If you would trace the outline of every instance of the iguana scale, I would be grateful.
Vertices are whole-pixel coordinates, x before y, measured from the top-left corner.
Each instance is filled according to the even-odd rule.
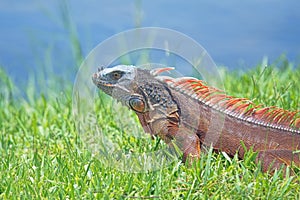
[[[213,146],[214,150],[226,152],[228,155],[233,156],[237,153],[240,159],[244,158],[245,151],[241,145],[241,141],[248,148],[253,147],[253,150],[258,153],[257,160],[262,162],[262,167],[264,171],[271,169],[278,169],[282,164],[289,165],[293,164],[300,167],[300,115],[299,111],[289,111],[274,107],[265,107],[254,105],[250,100],[243,98],[237,98],[227,95],[221,90],[208,86],[202,81],[195,78],[188,77],[174,78],[167,76],[160,76],[159,74],[165,71],[171,70],[174,68],[161,68],[148,70],[126,65],[119,65],[111,68],[99,69],[91,78],[96,86],[107,94],[120,101],[136,113],[145,131],[153,135],[157,135],[170,145],[173,140],[183,153],[183,162],[189,155],[192,159],[200,157],[201,145]],[[217,137],[212,144],[204,138],[209,137],[214,138],[214,134]]]

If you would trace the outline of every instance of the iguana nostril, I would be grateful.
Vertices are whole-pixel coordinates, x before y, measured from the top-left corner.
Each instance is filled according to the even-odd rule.
[[[98,78],[98,74],[96,73],[93,74],[93,79],[94,79]]]

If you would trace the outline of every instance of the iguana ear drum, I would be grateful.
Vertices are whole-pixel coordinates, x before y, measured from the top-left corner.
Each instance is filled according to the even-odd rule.
[[[144,100],[139,97],[133,97],[129,99],[129,104],[131,108],[132,109],[137,112],[141,112],[140,113],[145,111],[145,104]]]

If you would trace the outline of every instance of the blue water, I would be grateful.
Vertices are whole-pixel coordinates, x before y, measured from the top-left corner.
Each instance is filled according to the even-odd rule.
[[[100,42],[113,35],[122,31],[137,27],[155,26],[173,29],[184,33],[193,38],[205,48],[217,64],[226,66],[231,69],[252,67],[260,62],[265,55],[272,62],[284,52],[291,62],[298,62],[300,53],[300,1],[294,0],[261,0],[241,1],[237,0],[215,1],[201,1],[197,0],[189,1],[173,1],[169,0],[159,1],[125,1],[120,0],[110,1],[94,0],[82,1],[68,0],[69,11],[74,27],[78,33],[84,57]],[[60,9],[63,1],[59,0],[46,1],[30,0],[23,1],[19,0],[0,0],[0,65],[6,69],[11,76],[20,78],[25,77],[28,71],[37,71],[42,68],[52,68],[59,72],[72,69],[77,65],[73,56],[69,40],[69,33],[63,24]]]

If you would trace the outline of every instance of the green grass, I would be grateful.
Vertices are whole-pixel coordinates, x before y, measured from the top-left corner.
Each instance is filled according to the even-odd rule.
[[[105,199],[148,198],[171,199],[289,199],[300,199],[299,175],[289,176],[280,171],[273,174],[262,173],[259,167],[254,162],[253,152],[249,151],[244,160],[239,160],[235,157],[230,159],[226,154],[214,153],[210,150],[206,153],[202,154],[201,159],[192,166],[182,164],[179,158],[162,168],[142,173],[136,173],[124,172],[114,165],[117,161],[109,163],[109,156],[104,152],[110,149],[103,149],[102,157],[95,154],[85,147],[85,143],[77,132],[72,114],[72,83],[52,81],[42,95],[36,95],[34,83],[23,88],[27,96],[23,97],[14,95],[20,91],[1,69],[0,72],[0,199],[90,199],[94,198]],[[235,96],[248,97],[259,103],[266,105],[274,105],[293,110],[299,109],[300,89],[299,85],[300,67],[293,69],[285,62],[278,62],[266,68],[259,66],[254,69],[244,73],[221,70],[227,92]],[[101,132],[118,147],[117,151],[139,153],[163,148],[164,144],[157,138],[153,140],[142,132],[142,129],[134,115],[126,109],[118,107],[121,117],[116,117],[110,98],[100,93],[96,108],[96,122],[101,128]],[[131,134],[132,129],[141,134],[135,137]]]

